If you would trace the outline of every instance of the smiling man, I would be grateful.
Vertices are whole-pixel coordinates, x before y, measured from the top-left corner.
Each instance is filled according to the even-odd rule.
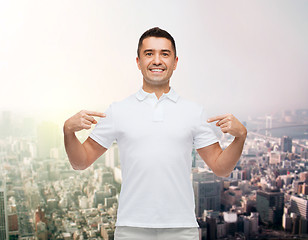
[[[165,38],[150,37],[143,39],[138,48],[138,56],[136,59],[138,66],[142,73],[144,82],[143,86],[145,91],[149,90],[152,91],[152,86],[166,93],[169,91],[169,81],[171,76],[173,72],[176,68],[178,59],[175,54],[175,49],[170,41]]]
[[[193,189],[190,177],[192,162],[191,156],[192,148],[196,149],[204,161],[213,171],[217,176],[228,176],[235,166],[240,157],[247,134],[246,128],[231,114],[225,114],[208,119],[202,106],[180,97],[170,85],[170,79],[177,66],[178,59],[174,39],[169,33],[159,28],[151,28],[141,36],[139,41],[136,62],[143,76],[143,85],[137,92],[121,101],[112,103],[104,113],[83,110],[68,119],[64,125],[64,137],[65,147],[71,164],[74,169],[86,169],[116,141],[119,147],[122,175],[122,183],[119,201],[115,234],[115,240],[127,239],[136,240],[199,239],[198,226],[196,219]],[[220,127],[222,132],[231,134],[236,138],[223,152],[216,137],[208,123],[216,120],[216,126]],[[97,124],[87,140],[81,145],[74,132],[84,129],[90,129],[92,124]],[[98,123],[93,116],[101,117]]]

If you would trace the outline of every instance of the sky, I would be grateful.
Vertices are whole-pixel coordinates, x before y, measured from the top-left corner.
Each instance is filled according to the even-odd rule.
[[[19,111],[46,119],[62,121],[83,109],[103,112],[112,102],[121,100],[139,90],[142,85],[142,76],[136,65],[136,50],[139,37],[148,29],[157,26],[166,30],[175,38],[179,60],[177,68],[170,80],[170,84],[182,97],[203,104],[210,117],[230,112],[241,120],[245,120],[249,116],[255,116],[269,114],[286,109],[308,108],[308,1],[265,0],[251,1],[204,1],[199,0],[181,1],[135,1],[84,1],[76,0],[56,1],[8,1],[0,0],[0,110]]]

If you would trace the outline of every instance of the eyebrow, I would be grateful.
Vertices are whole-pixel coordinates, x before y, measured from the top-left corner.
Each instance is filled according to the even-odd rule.
[[[147,49],[143,51],[145,52],[144,53],[156,51],[153,49]],[[160,51],[164,52],[168,52],[171,53],[171,50],[167,49],[161,49]]]

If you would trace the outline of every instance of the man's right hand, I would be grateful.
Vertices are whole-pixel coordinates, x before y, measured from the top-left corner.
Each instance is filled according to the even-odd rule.
[[[106,115],[104,113],[92,111],[82,110],[65,121],[63,129],[64,133],[67,134],[73,133],[84,129],[90,129],[92,124],[96,124],[98,122],[93,118],[96,117],[106,117]]]

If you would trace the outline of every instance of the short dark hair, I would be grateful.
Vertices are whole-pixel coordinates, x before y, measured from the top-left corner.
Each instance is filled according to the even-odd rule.
[[[176,48],[174,39],[168,32],[164,30],[159,28],[160,27],[156,27],[152,28],[143,33],[139,40],[137,51],[137,56],[140,57],[140,49],[142,45],[143,40],[149,37],[152,37],[165,38],[171,41],[174,52],[176,58]]]

